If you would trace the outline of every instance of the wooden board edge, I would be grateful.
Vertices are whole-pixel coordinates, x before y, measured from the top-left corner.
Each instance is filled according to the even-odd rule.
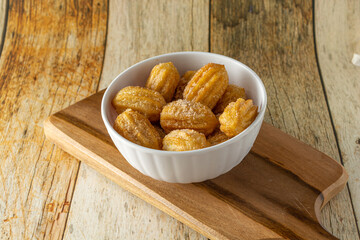
[[[85,163],[114,182],[127,191],[131,193],[162,211],[178,220],[206,237],[210,239],[228,239],[227,237],[207,226],[190,215],[181,211],[182,210],[173,205],[165,199],[155,193],[150,195],[151,189],[146,190],[142,187],[137,186],[133,184],[134,181],[130,182],[129,179],[132,178],[124,173],[120,175],[98,162],[99,158],[94,161],[89,161],[88,158],[94,158],[91,156],[85,153],[90,151],[89,150],[75,141],[70,137],[62,132],[57,126],[56,122],[60,121],[67,123],[65,120],[59,119],[55,116],[51,114],[44,122],[44,130],[46,138],[65,151],[79,160]],[[73,150],[52,136],[61,136],[63,142],[67,142],[71,143],[72,148],[77,150]],[[154,194],[158,195],[154,198]],[[81,131],[86,132],[80,129],[78,129]]]
[[[286,135],[298,144],[309,147],[313,148],[315,151],[320,153],[327,157],[332,164],[339,169],[339,173],[338,177],[334,182],[327,186],[323,189],[319,189],[320,193],[315,202],[315,206],[314,207],[317,219],[321,225],[321,211],[326,204],[334,197],[340,192],[344,189],[347,183],[349,176],[344,166],[334,159],[326,154],[311,146],[307,144],[292,136],[282,132],[281,139]],[[263,122],[262,128],[267,128],[267,131],[280,130],[270,124]],[[250,150],[259,155],[259,152],[255,150],[256,151]],[[303,178],[302,180],[306,182]]]
[[[347,183],[349,177],[347,172],[343,166],[337,162],[335,162],[339,164],[342,170],[342,173],[338,179],[332,184],[321,192],[321,193],[317,198],[315,202],[314,208],[316,217],[321,226],[330,234],[334,236],[333,233],[328,230],[323,224],[321,220],[322,219],[321,214],[321,212],[324,207],[329,201],[344,189]]]
[[[319,211],[335,196],[342,190],[344,189],[348,180],[349,176],[344,166],[333,158],[317,149],[310,145],[305,143],[294,137],[278,129],[269,123],[263,122],[262,127],[262,131],[281,131],[281,136],[282,140],[286,135],[287,138],[291,138],[296,143],[305,147],[309,147],[326,157],[340,172],[337,176],[337,179],[329,185],[322,189],[318,189],[321,193],[319,196],[318,200],[321,201],[319,205]],[[256,141],[251,151],[252,152],[258,155],[261,155],[258,149],[256,149]],[[307,182],[306,179],[300,178],[305,182]]]
[[[326,229],[323,225],[321,219],[321,211],[328,202],[340,192],[344,189],[347,183],[349,177],[347,172],[343,166],[337,162],[340,166],[342,170],[342,173],[338,179],[332,184],[321,192],[321,193],[316,199],[314,207],[317,220],[323,228],[327,231],[332,235],[334,235]]]
[[[334,196],[335,196],[344,189],[347,183],[349,176],[345,168],[339,163],[334,160],[339,166],[339,167],[342,171],[341,174],[337,180],[325,189],[323,190],[321,194],[322,196],[322,202],[319,208],[320,211]]]

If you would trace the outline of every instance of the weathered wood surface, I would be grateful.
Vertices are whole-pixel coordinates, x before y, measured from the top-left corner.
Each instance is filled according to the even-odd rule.
[[[7,1],[5,0],[0,0],[0,55],[1,53],[5,33],[6,21],[6,17]]]
[[[171,52],[182,51],[208,51],[209,17],[209,4],[208,0],[193,1],[193,0],[180,1],[174,0],[168,1],[164,0],[146,1],[119,1],[111,0],[110,3],[107,41],[105,59],[100,84],[100,89],[106,88],[115,77],[122,71],[134,64],[140,61],[153,56]]]
[[[173,216],[212,239],[251,239],[278,238],[282,237],[290,239],[336,239],[321,227],[317,218],[323,201],[327,201],[344,188],[348,176],[344,171],[343,167],[334,160],[268,124],[264,123],[251,151],[239,166],[235,167],[229,172],[217,178],[197,184],[171,184],[155,180],[142,174],[131,166],[118,151],[112,142],[102,121],[100,110],[102,91],[53,115],[47,120],[44,127],[46,136],[66,151],[88,164],[126,189],[167,213]],[[141,233],[142,238],[149,237]],[[85,238],[91,238],[88,233]],[[109,208],[110,212],[116,210]]]
[[[209,6],[208,1],[179,1],[159,0],[155,1],[109,1],[109,18],[106,51],[103,69],[100,84],[100,89],[105,88],[119,73],[137,62],[152,56],[175,51],[208,51],[209,13]],[[92,239],[96,238],[104,239],[205,239],[202,235],[123,189],[85,164],[81,164],[77,184],[65,233],[65,239]],[[95,223],[98,227],[94,228]]]
[[[171,51],[194,50],[220,52],[237,58],[256,70],[265,82],[270,100],[266,121],[340,160],[329,118],[331,113],[337,131],[342,158],[350,174],[349,184],[355,208],[358,214],[358,175],[355,170],[359,163],[359,145],[354,145],[354,134],[359,132],[356,122],[358,105],[355,98],[358,88],[354,68],[347,66],[347,54],[354,47],[359,50],[358,25],[359,1],[315,1],[316,21],[316,40],[318,55],[325,88],[331,112],[326,111],[326,101],[317,72],[314,54],[311,1],[280,2],[270,1],[237,1],[233,3],[211,0],[211,16],[209,20],[209,1],[130,1],[110,1],[106,55],[101,82],[97,86],[102,60],[101,50],[106,27],[106,3],[87,5],[81,2],[50,2],[42,3],[10,1],[10,9],[5,46],[0,59],[0,133],[0,183],[6,194],[0,194],[0,236],[6,239],[10,234],[14,237],[31,236],[42,238],[44,234],[54,239],[62,237],[79,164],[71,157],[44,140],[41,129],[43,118],[105,86],[121,71],[132,64],[147,57]],[[134,225],[150,213],[160,217],[159,224],[146,230],[155,232],[146,236],[164,238],[178,236],[199,238],[199,235],[135,197],[125,192],[108,180],[83,165],[79,170],[87,173],[88,183],[99,183],[87,191],[94,192],[111,186],[111,193],[105,193],[103,200],[110,196],[120,197],[124,207],[114,219],[120,223],[125,211],[125,203],[133,208],[135,217],[124,219],[131,228],[121,235],[107,228],[102,232],[93,230],[93,224],[85,224],[84,218],[96,218],[107,206],[90,199],[87,208],[95,213],[85,213],[76,219],[84,222],[76,231],[91,232],[100,238],[122,236],[131,240],[131,232],[139,232],[145,224]],[[345,190],[327,205],[321,215],[326,228],[342,239],[359,239],[348,194]],[[75,195],[93,197],[95,193],[85,193],[86,183],[78,178],[81,185]],[[0,27],[5,26],[1,22],[4,17],[1,6],[5,5],[5,0],[0,0]],[[74,213],[81,211],[81,201],[73,205]],[[174,229],[163,235],[157,227],[161,225],[165,229]],[[217,21],[215,13],[222,9],[225,14]],[[90,49],[86,44],[81,49],[81,43],[95,41]],[[84,68],[90,66],[97,70],[83,72]],[[90,28],[88,19],[92,22],[91,31],[82,31]],[[153,39],[162,41],[154,46]],[[207,45],[210,31],[211,46]],[[66,237],[72,227],[68,224]],[[20,87],[22,95],[16,97]],[[96,65],[88,59],[96,59]],[[141,22],[144,15],[148,21]],[[37,81],[28,81],[35,76]],[[24,199],[24,195],[29,195],[29,200]],[[100,222],[106,222],[106,215]],[[343,74],[348,76],[344,81]],[[345,62],[346,69],[341,66]]]
[[[348,170],[350,177],[348,183],[357,220],[360,219],[360,128],[359,122],[360,118],[360,67],[354,66],[351,62],[354,53],[360,54],[360,2],[356,0],[338,1],[333,0],[329,1],[322,0],[316,2],[315,11],[316,40],[318,57],[319,64],[330,110],[336,132],[343,164]]]
[[[312,1],[256,1],[252,2],[226,1],[214,1],[211,10],[211,51],[233,57],[245,63],[257,72],[264,82],[268,95],[268,109],[265,120],[284,131],[326,153],[336,159],[340,160],[332,126],[317,66],[313,34]],[[322,221],[326,229],[342,239],[359,239],[349,194],[347,189],[333,199],[322,211]],[[355,124],[356,120],[349,118]]]
[[[86,1],[45,1],[40,4],[29,1],[10,1],[8,12],[7,32],[0,60],[0,220],[0,239],[58,239],[62,237],[78,170],[79,162],[46,140],[43,131],[43,121],[49,115],[95,92],[99,82],[103,59],[106,33],[107,1],[95,1],[90,4]]]
[[[64,235],[64,239],[203,239],[199,233],[191,229],[182,223],[120,187],[114,182],[82,162],[79,173],[77,183],[72,202],[66,229]]]

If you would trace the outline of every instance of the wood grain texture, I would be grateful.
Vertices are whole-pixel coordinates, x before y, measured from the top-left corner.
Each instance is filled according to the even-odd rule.
[[[82,162],[81,165],[68,219],[67,226],[64,235],[64,239],[204,239],[200,234],[163,212],[134,195],[128,192],[111,180]]]
[[[33,1],[10,1],[10,26],[7,30],[6,43],[0,61],[0,174],[0,238],[60,238],[63,234],[79,165],[73,158],[43,139],[42,121],[48,115],[88,95],[97,89],[106,87],[113,77],[130,65],[144,58],[166,52],[182,50],[208,51],[208,24],[208,1],[110,1],[109,34],[106,57],[101,84],[97,86],[103,55],[103,47],[106,30],[106,2],[84,3],[80,1],[55,1],[38,3]],[[266,82],[271,105],[267,114],[267,121],[339,159],[329,123],[328,113],[324,108],[324,93],[320,91],[311,51],[312,26],[309,17],[310,1],[289,3],[259,2],[238,2],[242,7],[212,0],[212,13],[217,5],[225,10],[233,8],[238,12],[220,17],[224,27],[212,17],[212,51],[225,51],[254,68]],[[354,48],[360,51],[358,24],[358,1],[331,1],[328,5],[323,1],[316,1],[316,22],[321,18],[316,28],[319,60],[329,101],[329,105],[338,135],[342,157],[350,172],[350,190],[355,193],[352,199],[358,199],[358,175],[355,170],[358,166],[357,160],[359,151],[355,133],[359,132],[354,123],[346,119],[358,119],[356,70],[348,66],[348,52]],[[81,230],[90,236],[139,238],[146,237],[169,238],[177,236],[181,238],[202,238],[198,234],[123,190],[85,165],[80,166],[80,177],[71,218],[77,225],[68,224],[65,237],[83,237]],[[357,239],[354,219],[351,215],[350,199],[345,192],[326,206],[322,216],[327,228],[343,239]],[[100,216],[99,223],[124,220],[126,225],[114,225],[115,233],[110,228],[94,229],[92,224]],[[110,215],[109,207],[105,204],[99,205],[99,201],[110,201],[117,208],[124,207],[114,216]],[[5,0],[0,0],[0,34],[3,26]],[[356,96],[349,104],[339,104],[347,96]],[[148,219],[152,224],[146,224],[148,235],[140,231]],[[86,209],[94,213],[82,213],[82,203],[86,200]],[[86,227],[82,226],[90,216],[95,218]],[[124,227],[131,229],[125,233],[115,232]],[[99,191],[105,191],[102,199],[96,198]],[[133,218],[126,215],[127,209],[132,209]],[[111,219],[101,216],[101,211],[105,211]],[[166,232],[150,232],[162,227]],[[358,214],[358,200],[354,200],[355,208]],[[146,216],[156,214],[156,224],[153,218]],[[162,41],[154,45],[153,39]],[[144,224],[135,226],[138,220]],[[76,234],[70,234],[71,226]],[[119,202],[112,198],[122,198]]]
[[[100,83],[100,89],[105,88],[119,73],[137,62],[152,56],[169,52],[190,50],[199,51],[208,51],[209,15],[209,4],[208,0],[196,1],[159,0],[153,1],[109,1],[109,19],[105,60]],[[74,194],[74,198],[66,228],[65,239],[72,239],[83,238],[120,239],[206,239],[185,225],[123,189],[102,175],[97,173],[85,164],[81,164],[79,172],[78,182]],[[100,204],[104,201],[110,204]],[[95,223],[98,227],[94,228]]]
[[[0,217],[0,239],[58,239],[62,237],[76,178],[79,163],[72,157],[45,140],[43,132],[43,121],[50,114],[71,104],[95,92],[99,81],[104,53],[107,12],[107,1],[95,1],[90,4],[86,1],[48,1],[37,3],[30,1],[10,1],[6,36],[0,62]]]
[[[45,123],[45,130],[46,136],[67,151],[88,164],[126,189],[209,237],[217,239],[251,239],[278,238],[282,237],[292,239],[335,239],[319,225],[317,217],[322,203],[336,194],[345,186],[347,175],[342,166],[324,154],[293,138],[268,124],[264,124],[250,154],[244,159],[242,163],[227,173],[217,178],[200,183],[192,184],[171,184],[155,180],[142,174],[130,165],[126,161],[114,146],[102,122],[100,108],[102,93],[98,93],[51,116]]]
[[[313,28],[312,1],[213,1],[211,8],[211,51],[227,55],[243,62],[252,68],[263,79],[268,95],[268,107],[265,120],[295,137],[326,153],[336,159],[340,160],[336,143],[316,62],[313,34]],[[322,222],[326,228],[336,236],[342,239],[359,239],[350,199],[348,191],[343,191],[324,208],[322,214]]]
[[[357,219],[360,219],[360,127],[359,123],[360,115],[360,68],[353,65],[351,60],[354,53],[360,53],[360,2],[355,0],[339,1],[322,1],[316,1],[315,13],[316,41],[319,64],[331,114],[337,135],[343,163],[350,175],[349,182],[349,187]]]
[[[0,0],[0,55],[2,49],[4,37],[5,36],[6,22],[7,4],[7,0]]]
[[[140,61],[153,56],[170,52],[183,51],[208,51],[209,17],[209,1],[205,0],[195,1],[191,0],[181,1],[174,0],[168,1],[164,0],[130,1],[132,0],[118,1],[110,1],[108,32],[107,42],[104,66],[100,84],[100,89],[106,88],[113,79],[121,72],[132,65]]]

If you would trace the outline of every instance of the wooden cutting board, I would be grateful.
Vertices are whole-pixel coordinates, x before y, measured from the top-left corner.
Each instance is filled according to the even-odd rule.
[[[344,168],[333,159],[309,146],[286,134],[266,123],[262,127],[253,148],[246,158],[237,166],[229,172],[217,178],[200,183],[192,184],[171,184],[155,180],[142,174],[131,166],[127,162],[114,146],[102,122],[100,111],[102,91],[75,104],[51,116],[46,120],[44,128],[46,136],[66,151],[91,166],[129,191],[208,237],[215,239],[337,239],[321,227],[318,217],[322,206],[345,187],[348,176]]]

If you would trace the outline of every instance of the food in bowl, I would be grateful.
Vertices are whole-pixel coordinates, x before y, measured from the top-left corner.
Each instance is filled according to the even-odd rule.
[[[213,111],[216,114],[222,113],[228,105],[229,103],[237,101],[237,99],[241,98],[246,99],[245,89],[232,84],[229,84],[225,92],[217,103]]]
[[[172,131],[164,137],[163,142],[163,149],[169,151],[186,151],[199,149],[207,147],[210,145],[206,138],[204,134],[201,133],[191,129],[181,129],[179,130],[174,130]]]
[[[254,106],[251,99],[245,100],[246,95],[244,88],[228,84],[228,74],[223,64],[208,63],[197,71],[187,71],[179,81],[177,68],[171,62],[158,64],[152,69],[146,83],[146,88],[138,86],[128,86],[120,90],[112,100],[112,104],[119,115],[114,122],[114,129],[122,136],[132,142],[145,147],[170,151],[189,151],[209,147],[226,141],[243,131],[254,121],[257,115],[257,106]],[[160,127],[156,123],[160,118]],[[167,135],[163,136],[162,129]],[[214,112],[219,116],[215,116]]]
[[[221,143],[226,141],[230,139],[226,134],[221,131],[219,127],[210,135],[209,135],[207,139],[211,146],[213,146]]]
[[[120,90],[112,101],[112,104],[115,108],[117,113],[120,114],[127,109],[132,109],[141,113],[147,117],[152,122],[160,120],[160,114],[162,110],[166,103],[164,98],[159,92],[149,89],[137,86],[129,86]]]
[[[250,99],[246,100],[239,98],[236,102],[232,102],[228,104],[223,113],[219,116],[220,126],[220,130],[225,133],[229,137],[233,137],[240,133],[248,127],[255,119],[257,115],[257,106],[253,106],[253,101]]]
[[[122,136],[132,142],[145,147],[156,149],[161,149],[162,143],[162,139],[159,133],[146,117],[142,114],[136,111],[129,108],[120,114],[118,116],[115,121],[114,125],[114,129]]]
[[[211,109],[213,108],[225,92],[227,88],[228,84],[228,75],[224,65],[212,63],[208,63],[197,71],[186,86],[183,95],[184,99],[190,101],[199,102],[207,106]]]
[[[158,180],[174,183],[189,183],[205,181],[219,176],[229,171],[240,163],[249,152],[255,141],[261,127],[265,113],[267,102],[266,90],[259,76],[246,65],[234,59],[222,55],[205,52],[176,52],[153,57],[140,62],[130,67],[118,75],[111,83],[108,87],[103,96],[101,106],[101,114],[106,129],[114,144],[121,154],[131,166],[145,175]],[[142,146],[128,140],[114,130],[114,123],[118,115],[114,107],[111,103],[113,99],[120,90],[128,86],[138,86],[145,87],[149,75],[153,67],[158,64],[168,62],[172,62],[182,77],[188,70],[196,70],[211,62],[224,65],[226,69],[229,79],[229,83],[241,87],[245,89],[247,98],[252,99],[254,105],[258,106],[258,113],[256,118],[252,124],[239,134],[220,143],[205,148],[188,151],[163,151]],[[159,133],[165,135],[158,121],[150,123],[157,128]],[[219,129],[218,125],[212,133],[206,137],[209,142],[211,137]]]
[[[171,101],[176,88],[179,82],[180,78],[178,71],[172,62],[169,62],[165,63],[161,63],[156,65],[152,70],[147,80],[146,85],[147,88],[154,90],[158,92],[165,98],[166,102],[170,102]]]
[[[219,124],[218,120],[210,108],[198,102],[193,102],[181,99],[171,102],[164,106],[160,116],[160,124],[163,129],[168,133],[173,130],[180,129],[192,129],[202,133],[208,135],[214,131],[215,127]]]

